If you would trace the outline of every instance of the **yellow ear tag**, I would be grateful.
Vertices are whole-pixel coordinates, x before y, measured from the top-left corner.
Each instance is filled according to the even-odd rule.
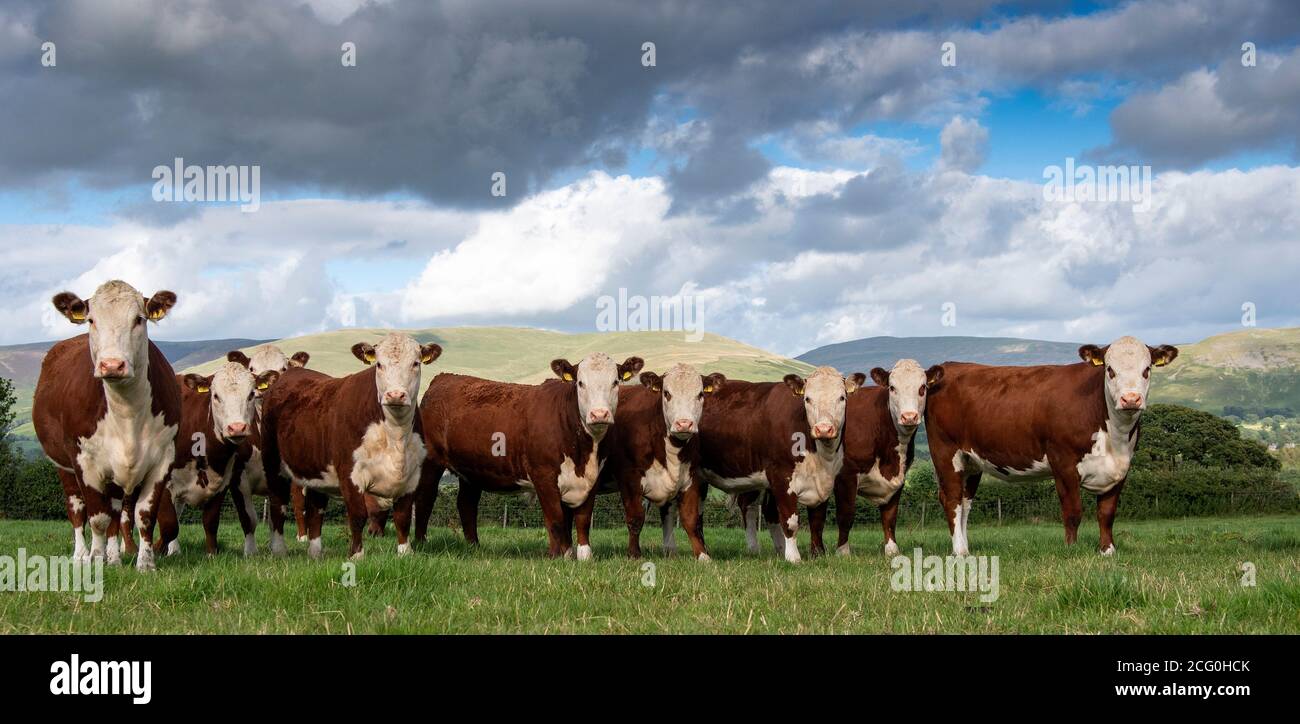
[[[927,381],[927,385],[930,386],[934,385],[937,381],[933,378],[928,378]]]
[[[622,373],[622,380],[627,381],[625,380],[629,380],[632,376],[632,373],[630,371],[626,371]]]
[[[1094,357],[1089,359],[1094,366],[1100,366],[1104,365],[1104,359],[1099,359]]]
[[[432,355],[426,355],[422,356],[421,361],[424,364],[429,364],[433,359]]]
[[[371,364],[375,362],[376,356],[372,353],[365,353],[365,360],[367,364]]]
[[[706,393],[712,393],[714,389],[713,386],[705,386],[702,390]]]
[[[573,381],[574,379],[573,375],[567,372],[563,374],[563,379],[566,381]]]
[[[260,390],[264,390],[268,389],[270,385],[266,382],[262,382],[257,384],[257,389]]]
[[[153,321],[157,321],[161,319],[166,315],[166,311],[162,309],[158,309],[158,310],[148,313],[149,319]]]
[[[208,393],[211,389],[207,386],[199,386],[195,389],[197,393],[204,394]]]
[[[1157,361],[1153,361],[1153,366],[1163,366],[1168,365],[1169,361],[1167,357],[1162,357]]]
[[[74,311],[70,313],[69,317],[74,321],[80,322],[86,320],[86,313],[83,311]]]

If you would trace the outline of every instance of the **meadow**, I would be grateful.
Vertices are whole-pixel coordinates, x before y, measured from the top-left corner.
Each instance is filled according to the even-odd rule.
[[[481,548],[467,548],[453,529],[436,529],[414,555],[398,558],[393,536],[367,539],[367,556],[355,565],[355,585],[348,585],[344,530],[338,526],[327,527],[325,560],[309,560],[304,545],[291,540],[289,557],[277,559],[265,552],[265,528],[259,526],[261,553],[243,559],[238,525],[223,525],[221,553],[211,559],[203,553],[200,527],[183,526],[181,554],[160,559],[157,572],[143,576],[128,566],[107,568],[103,600],[93,604],[72,593],[0,592],[0,633],[698,633],[1300,633],[1300,525],[1294,515],[1118,522],[1118,555],[1106,559],[1095,553],[1096,525],[1085,522],[1077,547],[1065,547],[1059,524],[971,524],[972,553],[999,558],[999,598],[985,603],[978,593],[893,591],[890,584],[894,571],[880,551],[879,529],[861,525],[853,531],[853,557],[828,556],[791,566],[775,556],[765,534],[759,556],[745,552],[743,530],[715,527],[707,532],[714,561],[700,564],[684,554],[663,557],[655,528],[642,533],[646,558],[636,562],[622,556],[626,533],[612,528],[593,532],[596,561],[545,560],[545,534],[537,528],[485,528]],[[66,521],[0,521],[0,555],[68,555],[71,535]],[[898,535],[905,555],[918,545],[929,554],[945,555],[950,548],[945,528],[902,527]],[[1242,586],[1244,563],[1254,570],[1255,586]],[[678,548],[690,551],[684,535],[678,531]]]

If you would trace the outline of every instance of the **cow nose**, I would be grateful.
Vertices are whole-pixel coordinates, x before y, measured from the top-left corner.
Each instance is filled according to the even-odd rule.
[[[691,432],[694,428],[695,422],[690,419],[679,419],[674,422],[674,432]]]
[[[1120,399],[1122,409],[1126,409],[1131,410],[1140,408],[1142,403],[1143,398],[1140,393],[1133,392],[1123,393]]]
[[[99,363],[98,368],[101,377],[124,377],[126,374],[127,366],[125,360],[109,358],[102,358]]]
[[[390,390],[385,393],[384,400],[385,404],[396,405],[406,405],[408,396],[406,390]]]
[[[829,423],[819,423],[813,427],[813,433],[815,438],[831,438],[835,436],[835,427]]]
[[[590,421],[596,423],[607,423],[611,421],[611,414],[609,409],[603,408],[593,409],[589,412]]]
[[[227,424],[226,428],[226,432],[229,437],[239,437],[247,435],[248,427],[246,423],[242,422],[235,422]]]
[[[915,411],[907,411],[900,414],[899,420],[901,425],[913,426],[919,424],[919,413]]]

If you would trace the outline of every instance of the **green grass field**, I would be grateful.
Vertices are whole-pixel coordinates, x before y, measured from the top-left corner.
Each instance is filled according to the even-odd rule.
[[[343,585],[345,539],[339,526],[326,530],[326,559],[312,562],[301,544],[291,541],[288,558],[242,558],[237,524],[223,525],[223,552],[211,560],[202,553],[202,532],[196,525],[183,528],[181,555],[160,559],[157,572],[143,575],[128,566],[107,569],[103,601],[92,604],[71,593],[0,593],[0,633],[444,633],[958,633],[1300,633],[1300,526],[1292,516],[1119,522],[1117,557],[1103,558],[1095,553],[1096,527],[1085,523],[1078,546],[1066,549],[1059,525],[971,525],[972,553],[999,556],[999,599],[983,604],[976,593],[894,592],[889,585],[893,571],[879,549],[880,533],[867,525],[854,530],[854,557],[825,557],[794,566],[775,558],[765,534],[760,557],[744,553],[743,531],[719,528],[707,531],[715,561],[701,564],[684,555],[662,558],[653,527],[642,535],[647,559],[632,562],[621,555],[625,532],[605,529],[594,534],[596,561],[546,560],[542,530],[485,528],[482,548],[470,551],[450,529],[432,530],[430,543],[409,557],[397,558],[394,537],[367,540],[367,557],[356,565],[354,586]],[[70,528],[63,522],[0,521],[0,554],[66,555],[70,548]],[[947,554],[947,531],[934,528],[899,530],[899,542],[906,554],[919,544],[928,553]],[[1240,567],[1253,563],[1257,586],[1242,587]],[[642,585],[646,562],[654,564],[655,586]]]

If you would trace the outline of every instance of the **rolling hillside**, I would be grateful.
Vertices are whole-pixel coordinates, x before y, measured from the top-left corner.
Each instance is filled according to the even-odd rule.
[[[882,336],[861,339],[820,347],[799,355],[796,359],[815,365],[831,365],[842,371],[868,371],[874,367],[890,368],[897,360],[905,358],[915,359],[924,366],[954,360],[1000,365],[1064,364],[1078,361],[1078,344],[1013,338],[955,336],[905,338]]]

